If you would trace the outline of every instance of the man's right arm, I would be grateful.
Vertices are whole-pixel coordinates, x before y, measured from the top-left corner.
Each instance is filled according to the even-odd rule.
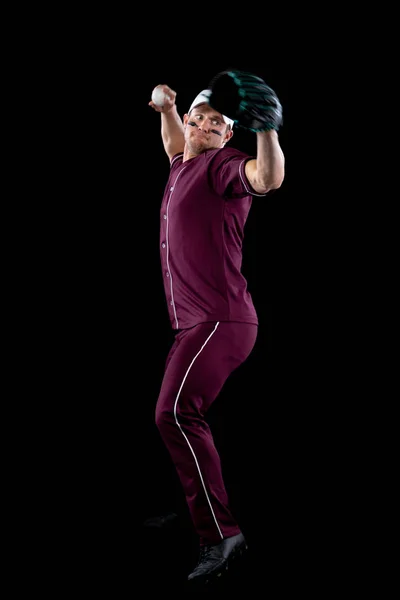
[[[169,158],[171,160],[174,155],[178,153],[183,152],[185,143],[184,138],[184,129],[182,120],[179,116],[175,102],[176,94],[172,89],[165,85],[161,85],[163,91],[167,94],[168,98],[162,107],[155,105],[152,101],[148,104],[155,110],[161,113],[161,135],[165,151]]]
[[[171,160],[174,155],[178,153],[183,152],[185,143],[184,138],[184,130],[182,121],[178,114],[175,103],[172,108],[167,112],[162,112],[161,117],[161,132],[164,148],[170,160]]]

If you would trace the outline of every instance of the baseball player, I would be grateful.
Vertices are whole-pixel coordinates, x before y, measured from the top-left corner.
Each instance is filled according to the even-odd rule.
[[[224,571],[230,562],[247,548],[247,543],[231,511],[222,475],[220,459],[205,417],[230,374],[246,360],[254,347],[257,338],[258,316],[241,270],[244,229],[253,198],[265,199],[269,192],[280,187],[284,178],[284,156],[278,140],[278,130],[282,122],[281,106],[276,95],[266,84],[250,74],[246,74],[245,92],[251,100],[246,104],[246,114],[232,113],[229,117],[218,110],[224,103],[213,95],[213,86],[200,92],[181,120],[176,107],[176,92],[166,85],[158,86],[166,93],[163,106],[150,101],[148,105],[161,114],[161,133],[163,145],[170,162],[170,172],[161,204],[160,219],[160,252],[165,294],[171,326],[175,333],[175,339],[166,361],[165,370],[156,407],[156,425],[173,461],[182,485],[194,527],[199,536],[200,552],[198,563],[188,577],[189,581],[205,582]],[[227,145],[232,138],[236,126],[253,130],[257,136],[257,153],[252,157]]]

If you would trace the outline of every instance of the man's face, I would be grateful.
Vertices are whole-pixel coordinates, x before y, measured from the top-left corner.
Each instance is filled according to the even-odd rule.
[[[232,137],[233,133],[223,119],[223,116],[212,108],[207,104],[200,104],[192,109],[190,115],[184,115],[185,137],[185,141],[191,152],[197,155],[209,149],[223,147],[228,140]]]

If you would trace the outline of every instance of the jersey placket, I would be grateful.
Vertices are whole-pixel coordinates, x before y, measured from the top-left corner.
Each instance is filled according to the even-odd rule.
[[[169,237],[170,233],[169,228],[169,210],[173,193],[176,187],[177,182],[179,177],[186,167],[186,166],[180,170],[175,179],[175,180],[170,188],[170,192],[166,207],[166,213],[163,218],[166,219],[166,258],[167,270],[165,276],[169,278],[170,284],[170,292],[171,298],[169,302],[172,307],[174,317],[177,330],[179,327],[178,320],[175,303],[173,287],[173,279],[170,267],[169,260],[169,254],[170,250],[169,241]]]

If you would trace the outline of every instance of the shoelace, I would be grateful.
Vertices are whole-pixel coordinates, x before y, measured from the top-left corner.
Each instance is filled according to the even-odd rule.
[[[201,546],[200,549],[198,564],[200,564],[206,560],[209,556],[211,552],[211,546],[205,545],[206,546]]]

